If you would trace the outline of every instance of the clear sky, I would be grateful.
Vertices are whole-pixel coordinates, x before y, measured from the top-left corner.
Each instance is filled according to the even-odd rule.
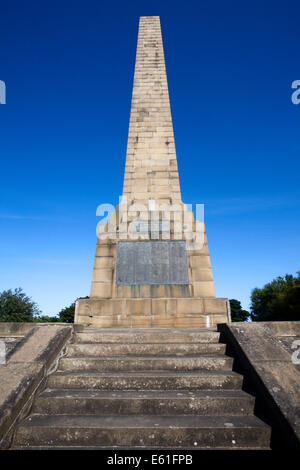
[[[102,203],[117,204],[122,188],[139,15],[159,15],[161,20],[183,202],[205,204],[205,218],[217,297],[238,298],[247,309],[252,288],[261,286],[275,277],[299,270],[300,215],[299,160],[300,105],[291,104],[292,82],[300,79],[299,40],[300,1],[229,1],[114,1],[84,0],[20,1],[1,2],[0,23],[0,80],[6,81],[7,103],[0,106],[0,149],[1,167],[0,206],[0,291],[21,286],[39,305],[44,314],[55,314],[78,297],[89,294],[96,237],[96,207]]]

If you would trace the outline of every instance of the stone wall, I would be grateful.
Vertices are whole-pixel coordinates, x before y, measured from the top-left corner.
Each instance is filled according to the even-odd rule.
[[[228,353],[235,357],[237,370],[246,377],[246,385],[253,389],[258,398],[258,406],[257,413],[272,426],[272,440],[274,448],[295,448],[300,449],[300,396],[299,392],[300,378],[300,364],[296,362],[300,360],[300,322],[237,322],[226,324],[219,324],[218,329],[221,333],[221,339],[228,344]]]
[[[0,366],[0,449],[8,448],[14,428],[18,421],[28,414],[35,395],[42,388],[46,377],[54,368],[66,344],[72,336],[74,325],[63,324],[5,323],[0,323],[0,341],[5,343],[7,352],[5,360]]]

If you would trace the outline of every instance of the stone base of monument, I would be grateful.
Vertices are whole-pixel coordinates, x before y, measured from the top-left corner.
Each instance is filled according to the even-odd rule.
[[[154,328],[152,327],[165,328],[175,327],[182,328],[205,328],[214,327],[219,323],[227,323],[229,315],[227,308],[228,302],[226,298],[194,298],[141,298],[143,299],[130,298],[96,299],[98,298],[81,299],[77,300],[75,314],[75,323],[80,323],[86,327],[99,328],[122,328],[126,327],[131,328]]]
[[[174,328],[205,328],[214,327],[219,323],[225,323],[231,319],[228,310],[228,298],[216,298],[214,288],[205,231],[203,228],[203,245],[197,249],[189,242],[185,240],[154,241],[150,240],[126,241],[105,239],[97,241],[96,252],[90,296],[88,299],[79,299],[76,304],[75,323],[94,328]]]

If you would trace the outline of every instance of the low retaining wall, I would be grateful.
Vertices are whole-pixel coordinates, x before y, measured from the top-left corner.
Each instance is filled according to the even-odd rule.
[[[237,370],[242,372],[258,399],[258,414],[262,413],[264,418],[272,427],[272,438],[273,448],[281,448],[300,449],[300,396],[299,392],[300,378],[300,364],[295,363],[300,356],[294,347],[300,349],[300,322],[235,322],[237,323],[219,324],[218,329],[221,333],[221,340],[228,344],[228,353],[237,359]]]
[[[49,323],[50,324],[20,323],[0,323],[0,341],[5,344],[7,351],[6,358],[0,366],[0,449],[8,448],[15,425],[29,412],[33,399],[37,391],[41,390],[49,373],[53,369],[65,346],[72,336],[74,325]]]

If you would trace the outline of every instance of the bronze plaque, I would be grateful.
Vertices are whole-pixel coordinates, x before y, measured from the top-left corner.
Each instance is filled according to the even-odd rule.
[[[133,285],[147,284],[151,285],[172,284],[189,285],[186,245],[186,241],[120,241],[117,246],[116,281],[118,285],[122,284]]]

